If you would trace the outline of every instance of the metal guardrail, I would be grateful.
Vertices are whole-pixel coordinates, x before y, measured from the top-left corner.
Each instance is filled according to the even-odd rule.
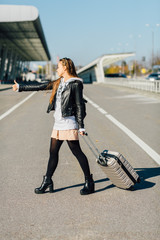
[[[132,88],[148,91],[158,93],[160,93],[160,80],[151,81],[143,79],[133,79],[117,78],[104,78],[104,82],[108,84],[114,85],[127,87]]]

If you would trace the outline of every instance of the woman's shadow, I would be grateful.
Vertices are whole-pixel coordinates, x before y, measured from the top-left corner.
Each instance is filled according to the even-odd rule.
[[[80,183],[80,184],[73,185],[57,189],[54,190],[54,192],[58,192],[64,190],[77,187],[83,187],[84,185],[84,183]],[[110,185],[105,187],[101,189],[96,190],[95,192],[98,192],[103,191],[110,188],[114,187],[114,185],[112,184]],[[109,179],[108,178],[105,178],[101,179],[94,181],[95,184],[98,183],[109,181]]]
[[[141,181],[141,182],[136,184],[135,183],[134,190],[141,190],[149,188],[151,188],[157,184],[155,182],[145,181],[148,180],[150,178],[159,176],[160,174],[160,167],[156,167],[158,168],[135,168],[140,177]],[[54,190],[54,192],[57,192],[72,188],[79,187],[80,187],[84,185],[84,183],[80,183],[80,184],[73,185],[57,189]],[[115,185],[111,183],[111,184],[99,189],[96,189],[96,193],[107,190],[108,189],[115,187]],[[110,180],[107,178],[102,178],[104,179],[100,179],[95,181],[94,180],[95,184],[104,182],[108,182]]]

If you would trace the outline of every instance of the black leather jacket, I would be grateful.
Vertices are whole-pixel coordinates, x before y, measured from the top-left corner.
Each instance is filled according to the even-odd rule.
[[[79,128],[84,128],[84,124],[83,120],[85,116],[84,106],[83,91],[83,83],[79,80],[74,80],[76,81],[69,82],[65,89],[62,93],[61,100],[61,105],[62,117],[67,117],[75,115]],[[44,83],[46,84],[32,85],[20,85],[19,88],[19,92],[24,91],[37,91],[46,90],[48,83]],[[53,110],[55,110],[56,93],[55,95],[51,105],[50,103],[47,110],[47,114],[48,113]],[[52,88],[52,84],[50,88],[51,90]]]

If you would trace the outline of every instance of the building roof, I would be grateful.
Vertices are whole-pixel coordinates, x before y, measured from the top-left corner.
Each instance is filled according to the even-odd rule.
[[[13,49],[20,55],[23,61],[47,61],[51,59],[49,51],[47,45],[40,20],[37,8],[32,6],[14,5],[0,5],[0,45],[8,48]]]

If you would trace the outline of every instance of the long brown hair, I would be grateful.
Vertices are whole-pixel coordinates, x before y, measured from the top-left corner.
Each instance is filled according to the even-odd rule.
[[[66,66],[67,71],[70,75],[74,77],[78,77],[78,76],[76,72],[75,66],[73,62],[70,58],[65,58],[67,57],[63,58],[59,60],[62,64],[64,66]]]
[[[53,86],[52,91],[49,102],[51,103],[49,104],[51,104],[54,98],[56,92],[60,83],[61,79],[62,78],[59,78],[53,82],[50,82],[47,87],[46,89],[50,89],[52,84]]]
[[[59,60],[62,64],[64,66],[66,66],[67,71],[70,75],[74,77],[78,77],[77,73],[76,72],[75,66],[72,60],[68,58],[63,58]],[[55,95],[60,83],[61,79],[61,77],[56,80],[57,81],[52,82],[46,87],[49,89],[51,85],[50,84],[53,84],[53,87],[50,99],[49,103],[50,102],[51,104],[53,100]]]

